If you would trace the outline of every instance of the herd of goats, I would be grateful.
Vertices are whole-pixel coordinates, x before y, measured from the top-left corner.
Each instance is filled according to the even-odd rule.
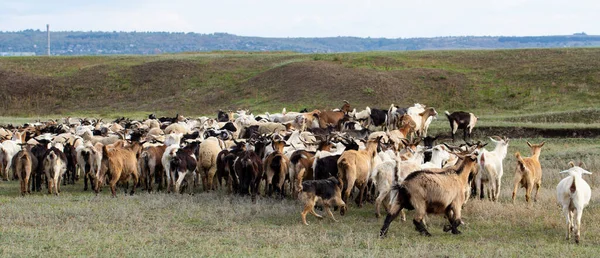
[[[300,200],[304,206],[301,217],[305,225],[307,213],[323,218],[313,210],[317,204],[335,221],[331,208],[339,209],[342,216],[348,211],[347,201],[352,194],[358,208],[366,201],[374,201],[378,218],[382,204],[388,213],[379,235],[385,236],[391,222],[399,215],[405,220],[404,210],[415,210],[413,222],[417,231],[429,236],[424,220],[426,214],[444,214],[449,222],[443,229],[459,235],[462,205],[472,196],[488,197],[492,201],[498,201],[509,138],[496,136],[488,137],[495,146],[491,151],[484,148],[488,143],[468,141],[478,119],[474,114],[465,112],[445,113],[451,126],[452,142],[458,129],[463,129],[464,145],[435,144],[436,137],[427,136],[427,128],[437,114],[434,108],[419,104],[406,108],[391,105],[388,110],[369,108],[357,112],[346,100],[341,109],[292,112],[254,115],[244,110],[228,113],[219,111],[217,118],[202,117],[191,119],[181,116],[157,118],[154,114],[142,121],[121,118],[109,123],[99,119],[76,119],[68,118],[31,123],[20,126],[7,125],[0,128],[0,174],[4,180],[19,180],[22,196],[46,186],[49,194],[59,195],[61,185],[71,184],[83,177],[85,192],[89,187],[97,193],[107,184],[115,197],[117,184],[134,193],[137,186],[151,192],[156,185],[158,191],[193,194],[201,182],[204,192],[220,189],[234,194],[249,195],[254,203],[264,180],[263,196],[290,197]],[[582,175],[591,173],[570,162],[570,168],[562,172],[568,175],[557,185],[557,199],[562,205],[568,223],[567,240],[572,234],[579,243],[582,210],[589,203],[591,192],[589,185],[582,179]],[[533,152],[529,158],[516,153],[517,165],[512,196],[513,202],[519,187],[525,188],[525,199],[529,202],[534,189],[536,201],[543,175],[539,159],[544,142],[535,144],[527,143]]]

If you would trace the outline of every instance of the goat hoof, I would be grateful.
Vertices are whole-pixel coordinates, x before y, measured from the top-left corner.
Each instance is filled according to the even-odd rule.
[[[421,233],[420,231],[421,235],[429,237],[433,236],[427,231],[421,231]]]
[[[444,232],[448,232],[448,231],[452,230],[452,226],[450,225],[444,225],[443,230]]]
[[[452,234],[458,235],[456,234],[462,234],[462,232],[457,229],[452,229]]]
[[[380,214],[377,213],[375,214],[376,218],[380,218]]]

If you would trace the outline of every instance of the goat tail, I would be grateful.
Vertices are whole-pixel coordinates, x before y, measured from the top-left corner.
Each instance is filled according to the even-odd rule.
[[[451,113],[450,115],[449,111],[445,111],[443,112],[447,115],[446,116],[450,117]]]
[[[526,168],[525,166],[525,162],[522,157],[520,153],[521,152],[517,152],[516,151],[515,156],[517,160],[517,164],[521,171],[525,172]]]
[[[340,159],[337,164],[338,170],[338,179],[342,186],[341,188],[343,189],[343,186],[344,178],[346,175],[346,173],[349,168],[349,164],[348,164],[346,159]]]
[[[281,155],[278,155],[274,156],[270,164],[270,168],[276,171],[279,171],[281,169],[282,165],[283,159]]]
[[[20,166],[15,173],[19,172],[22,179],[25,179],[27,176],[27,174],[30,174],[32,169],[32,164],[31,157],[25,152],[20,158],[21,160],[19,164]]]
[[[144,163],[142,168],[141,168],[144,174],[149,173],[150,171],[149,163],[150,157],[149,153],[147,152],[143,152],[141,155]]]
[[[575,177],[573,177],[573,179],[572,183],[570,187],[571,198],[573,198],[573,194],[575,193],[577,189],[576,185],[576,181],[577,181]]]
[[[485,167],[485,153],[481,153],[480,159],[479,162],[481,168],[484,169]]]
[[[405,185],[401,184],[397,184],[393,186],[390,192],[390,208],[394,205],[399,205],[401,210],[403,207],[404,209],[413,210],[414,208],[412,204],[411,203],[411,196],[408,190]]]

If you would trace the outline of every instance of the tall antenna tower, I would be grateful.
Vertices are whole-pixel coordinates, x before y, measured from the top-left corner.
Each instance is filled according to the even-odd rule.
[[[47,29],[47,55],[50,56],[50,35],[49,24],[46,25]]]

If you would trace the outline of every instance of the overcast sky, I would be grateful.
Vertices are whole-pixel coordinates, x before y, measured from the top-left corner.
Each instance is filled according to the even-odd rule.
[[[393,0],[378,1],[360,0],[213,0],[207,1],[163,0],[113,0],[97,1],[67,0],[63,1],[33,0],[1,0],[0,5],[0,31],[14,31],[28,29],[45,30],[45,24],[49,24],[52,31],[161,31],[206,33],[225,32],[243,36],[282,37],[317,37],[346,36],[395,38],[448,36],[487,36],[566,35],[581,32],[596,35],[600,34],[600,0],[461,0],[457,1],[439,0],[415,0],[411,1]]]

